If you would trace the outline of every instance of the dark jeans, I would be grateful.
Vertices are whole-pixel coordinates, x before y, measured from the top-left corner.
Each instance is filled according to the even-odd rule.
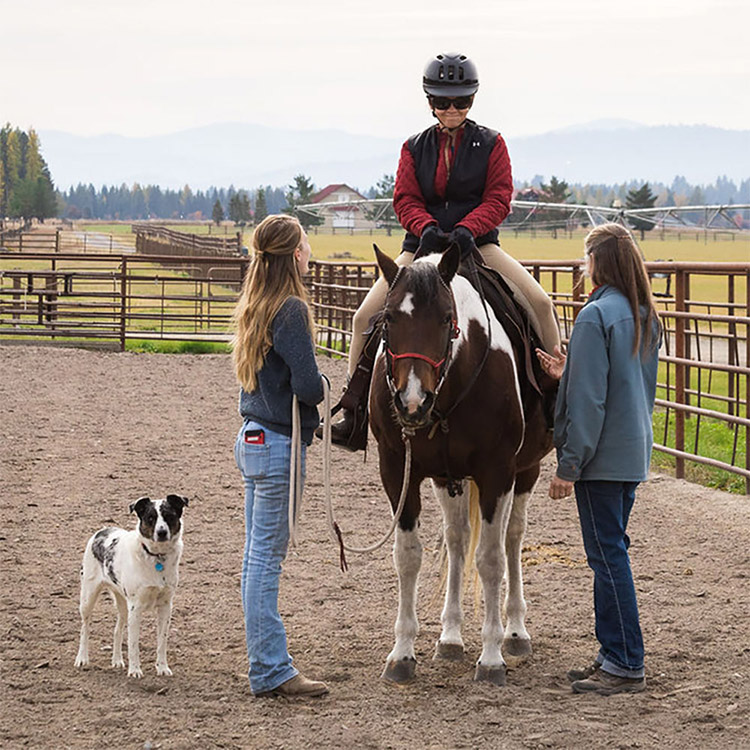
[[[644,676],[644,650],[635,591],[628,552],[630,540],[626,532],[629,517],[635,497],[637,482],[577,481],[575,487],[579,516],[588,564],[594,573],[594,603],[597,638],[601,647],[597,660],[605,671],[621,677],[638,678]]]

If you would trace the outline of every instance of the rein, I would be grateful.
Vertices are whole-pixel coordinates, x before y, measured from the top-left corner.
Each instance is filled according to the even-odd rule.
[[[386,543],[393,533],[403,511],[408,491],[411,469],[411,443],[404,435],[405,449],[405,461],[403,482],[399,502],[393,516],[391,525],[387,533],[377,542],[367,547],[354,547],[344,543],[343,534],[334,516],[331,488],[331,415],[330,384],[326,376],[322,376],[324,399],[323,443],[324,487],[326,515],[332,540],[339,545],[341,570],[346,572],[348,568],[345,552],[364,553],[375,551]],[[297,396],[293,395],[292,410],[292,459],[290,463],[289,522],[290,546],[297,547],[297,524],[301,501],[301,446],[299,406]]]

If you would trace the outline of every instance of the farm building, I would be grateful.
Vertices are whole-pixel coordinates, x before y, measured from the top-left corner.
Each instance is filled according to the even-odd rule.
[[[366,206],[354,205],[347,205],[354,201],[363,201],[368,199],[357,191],[345,184],[330,184],[311,197],[311,204],[341,203],[341,206],[330,206],[320,210],[320,215],[324,220],[321,229],[375,229],[375,222],[366,216]]]

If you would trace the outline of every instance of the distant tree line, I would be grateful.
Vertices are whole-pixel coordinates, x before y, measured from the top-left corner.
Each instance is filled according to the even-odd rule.
[[[211,187],[204,191],[194,191],[187,185],[178,191],[153,185],[142,186],[137,183],[131,186],[123,185],[97,188],[90,184],[80,184],[58,194],[60,206],[60,216],[71,219],[135,220],[164,219],[215,220],[217,201],[222,213],[222,219],[226,217],[238,223],[251,221],[256,209],[256,204],[260,193],[267,213],[280,213],[286,206],[285,189],[268,186],[251,191],[238,189],[232,186],[225,188]]]
[[[47,164],[41,155],[39,139],[33,128],[27,132],[12,127],[9,123],[0,129],[0,219],[7,217],[22,219],[29,223],[33,218],[41,220],[58,215],[58,207],[54,187]]]
[[[269,214],[296,212],[305,227],[316,226],[321,217],[296,210],[298,206],[310,202],[317,190],[312,178],[302,174],[296,175],[292,184],[280,187],[262,186],[252,189],[238,189],[233,186],[193,191],[188,184],[180,189],[161,188],[157,185],[94,186],[81,184],[62,191],[55,191],[49,169],[41,154],[39,138],[32,128],[26,133],[8,124],[0,130],[0,217],[22,218],[27,221],[57,216],[71,219],[132,220],[163,219],[211,220],[218,223],[227,218],[237,224],[257,222]],[[646,207],[750,203],[750,177],[738,183],[724,175],[709,185],[693,185],[680,175],[669,183],[634,181],[612,184],[571,184],[553,175],[547,184],[539,174],[530,181],[516,181],[517,197],[555,203],[574,203],[603,206]],[[377,183],[361,193],[370,198],[393,197],[394,175],[384,175]],[[377,219],[389,228],[398,226],[394,215],[387,211]],[[551,223],[562,222],[564,212],[549,209],[547,218]],[[505,223],[519,222],[523,217],[511,215]]]
[[[739,186],[727,177],[720,177],[710,185],[691,185],[684,177],[678,176],[670,184],[633,181],[612,185],[570,184],[553,176],[547,184],[542,176],[537,176],[530,182],[516,184],[516,199],[549,203],[562,203],[622,208],[627,209],[696,206],[716,204],[729,205],[750,203],[750,179],[741,180]],[[534,222],[528,222],[529,227],[543,223],[545,227],[554,231],[565,227],[569,216],[568,212],[545,208],[534,212]],[[653,222],[632,216],[628,221],[632,228],[638,230],[643,238],[645,233],[654,228]],[[506,220],[505,225],[524,225],[529,211],[519,210],[512,213]],[[687,221],[700,221],[702,216],[689,212],[682,217]],[[748,222],[747,212],[743,212],[744,217],[738,217],[738,225]]]
[[[739,184],[725,176],[720,177],[713,183],[705,185],[696,185],[689,183],[683,176],[676,176],[670,184],[651,181],[647,183],[641,180],[610,184],[565,184],[569,194],[566,200],[555,202],[565,202],[603,206],[612,206],[617,200],[625,207],[628,192],[642,188],[643,184],[648,184],[655,198],[655,207],[670,206],[703,205],[720,204],[750,204],[750,178],[742,180]],[[540,188],[545,184],[543,176],[537,175],[530,181],[517,182],[515,186],[519,193],[529,188]],[[558,179],[553,177],[551,181]]]

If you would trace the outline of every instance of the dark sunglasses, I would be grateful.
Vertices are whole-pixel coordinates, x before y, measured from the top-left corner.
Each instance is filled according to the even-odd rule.
[[[448,110],[452,104],[457,110],[467,109],[471,107],[473,96],[464,96],[452,98],[431,96],[429,99],[430,103],[434,109],[441,110]]]

